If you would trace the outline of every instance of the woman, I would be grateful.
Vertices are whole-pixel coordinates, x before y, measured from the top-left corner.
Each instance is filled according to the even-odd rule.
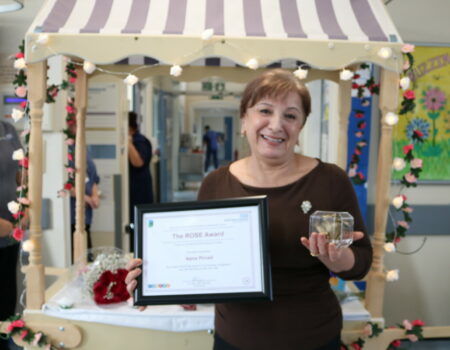
[[[310,111],[310,96],[308,91],[292,73],[279,69],[266,72],[247,85],[241,102],[242,134],[246,135],[252,155],[213,172],[204,179],[198,196],[200,200],[260,195],[267,194],[269,206],[269,234],[274,298],[274,302],[216,304],[214,350],[259,349],[339,349],[342,318],[340,306],[329,284],[330,271],[344,279],[360,279],[366,274],[371,264],[372,251],[358,207],[355,194],[346,173],[334,165],[324,163],[319,160],[294,153],[294,147]],[[314,234],[308,239],[309,216],[316,210],[348,211],[355,217],[355,241],[350,248],[338,248],[333,244],[328,244],[324,235]],[[141,273],[138,269],[130,272],[127,278],[129,290],[133,290],[136,284],[133,279]],[[130,265],[131,269],[139,265],[141,261],[135,260]]]

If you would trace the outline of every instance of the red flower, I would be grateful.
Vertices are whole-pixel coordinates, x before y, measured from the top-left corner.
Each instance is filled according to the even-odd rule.
[[[356,155],[361,155],[361,153],[360,149],[356,148],[354,152]]]
[[[69,161],[73,161],[73,155],[69,153],[68,153],[67,157]]]
[[[67,190],[71,190],[73,187],[73,185],[69,183],[67,183],[64,185],[64,189]]]
[[[20,338],[23,340],[28,334],[28,330],[25,329],[24,331],[23,329],[20,335]]]
[[[18,211],[17,213],[13,214],[12,215],[14,219],[15,220],[16,220],[20,217],[24,215],[24,212],[22,211]]]
[[[394,243],[399,243],[401,241],[401,237],[397,237],[394,239]]]
[[[358,74],[354,74],[353,79],[359,79],[360,77],[360,75]]]
[[[24,53],[20,52],[18,53],[16,53],[15,58],[17,59],[24,58]]]
[[[13,237],[16,241],[20,241],[22,240],[24,235],[24,231],[21,229],[17,227],[16,227],[13,232]]]
[[[364,129],[366,126],[366,122],[362,121],[358,123],[357,127],[360,129]]]
[[[75,108],[73,106],[69,105],[66,106],[66,111],[71,114],[75,113]]]
[[[126,289],[125,278],[127,274],[127,270],[123,269],[118,269],[115,274],[109,270],[104,271],[98,280],[93,287],[94,299],[97,304],[108,304],[126,301],[130,296]]]
[[[355,117],[358,118],[363,118],[364,117],[364,113],[360,112],[359,112],[355,114]]]
[[[353,349],[357,350],[361,350],[361,346],[360,345],[356,343],[352,343],[351,345]]]
[[[406,99],[411,100],[415,99],[415,92],[412,90],[409,89],[404,92],[403,97]]]
[[[20,103],[20,107],[23,109],[25,109],[27,105],[27,101],[23,101]]]
[[[412,144],[408,144],[410,145],[407,145],[403,147],[403,151],[405,155],[407,154],[414,149],[414,145]]]
[[[30,160],[26,157],[18,161],[19,165],[24,167],[24,168],[28,169],[29,161]]]
[[[392,342],[391,343],[392,346],[396,348],[400,346],[401,345],[401,341],[397,339],[398,340],[395,340]]]
[[[358,172],[357,175],[360,179],[360,180],[364,180],[364,176],[362,172]]]
[[[356,83],[353,83],[352,85],[352,89],[358,89],[359,87],[360,86]]]
[[[24,321],[19,319],[19,320],[12,321],[8,326],[7,329],[8,332],[12,332],[14,329],[15,328],[23,328],[25,326],[25,322]]]
[[[69,80],[70,83],[73,84],[76,82],[76,77],[70,77]]]
[[[415,320],[411,322],[412,326],[418,326],[422,327],[425,326],[425,323],[422,321],[418,319],[416,320]]]

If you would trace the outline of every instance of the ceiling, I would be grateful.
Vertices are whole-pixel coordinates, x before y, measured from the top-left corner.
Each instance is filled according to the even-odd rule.
[[[420,44],[420,43],[441,44],[450,45],[450,22],[447,17],[450,12],[450,0],[391,0],[387,6],[389,12],[400,34],[405,42]],[[16,52],[17,48],[24,36],[36,13],[45,1],[43,0],[25,0],[23,9],[19,11],[7,13],[0,13],[0,54],[3,56],[11,54]]]

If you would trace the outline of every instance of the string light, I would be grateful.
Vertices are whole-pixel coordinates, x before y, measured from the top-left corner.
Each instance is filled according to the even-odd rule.
[[[15,150],[12,155],[12,159],[15,160],[19,160],[19,161],[24,159],[25,157],[25,156],[24,152],[22,148],[18,148],[20,149]]]
[[[308,70],[301,67],[297,67],[299,68],[292,73],[297,77],[297,78],[301,80],[306,79],[308,74]]]
[[[22,250],[26,252],[32,252],[30,251],[34,250],[34,245],[33,241],[29,240],[27,240],[22,243]]]
[[[255,70],[259,68],[259,63],[257,59],[255,58],[251,58],[253,59],[248,60],[246,64],[247,67],[253,70]]]
[[[340,79],[344,81],[347,81],[353,78],[354,74],[351,70],[345,69],[343,69],[340,73]]]
[[[201,35],[202,40],[207,41],[211,39],[213,37],[214,33],[214,29],[213,28],[209,28],[205,30],[204,30]]]
[[[399,119],[398,115],[392,112],[388,112],[385,116],[385,122],[390,126],[396,125],[397,124]]]
[[[397,269],[393,269],[395,270],[391,270],[387,271],[386,275],[386,279],[388,282],[397,281],[399,278],[399,270]]]
[[[171,65],[170,71],[170,75],[175,76],[173,77],[177,77],[181,75],[183,70],[183,68],[181,66],[177,65],[173,65],[172,67]]]
[[[122,81],[125,81],[123,82],[129,86],[132,86],[136,84],[139,80],[135,75],[131,74],[130,74]]]
[[[84,61],[83,66],[83,70],[88,74],[92,74],[96,69],[96,65],[89,61]]]
[[[14,68],[19,70],[27,68],[26,67],[26,63],[24,58],[19,58],[14,61]]]
[[[389,243],[385,243],[384,246],[384,250],[387,252],[392,253],[390,252],[395,252],[396,250],[395,244],[394,244],[390,242]]]
[[[393,53],[392,49],[389,47],[384,47],[380,49],[377,54],[378,54],[378,56],[384,59],[387,59],[391,57]]]

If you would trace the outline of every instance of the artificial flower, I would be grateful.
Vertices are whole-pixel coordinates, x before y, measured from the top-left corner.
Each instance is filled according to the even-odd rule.
[[[408,139],[413,140],[417,138],[418,137],[422,140],[428,139],[430,132],[429,133],[430,128],[430,124],[427,120],[420,118],[413,118],[408,124],[406,128],[406,132]],[[422,135],[423,136],[419,136],[420,134],[417,133],[418,130]]]
[[[413,326],[412,325],[409,321],[405,319],[402,323],[405,330],[411,330]]]
[[[19,210],[20,208],[20,204],[18,202],[14,201],[9,201],[7,205],[8,209],[12,214],[16,214]]]
[[[398,195],[394,197],[392,201],[392,205],[397,209],[400,209],[403,205],[404,201],[403,197],[404,196]]]
[[[65,140],[66,145],[73,145],[75,144],[75,140],[73,138],[69,138]]]
[[[70,77],[69,79],[69,83],[74,84],[75,84],[76,80],[76,77]]]
[[[390,242],[384,244],[384,249],[385,251],[390,253],[391,252],[395,252],[396,250],[395,244],[394,244]]]
[[[25,156],[24,152],[22,148],[18,148],[20,149],[15,150],[12,155],[12,159],[15,160],[21,160],[25,158]]]
[[[406,58],[403,64],[403,68],[402,66],[403,71],[405,71],[409,69],[411,65],[410,64],[409,60],[407,59]]]
[[[42,337],[42,333],[40,332],[39,332],[35,333],[35,334],[31,345],[36,347],[39,346],[39,342]]]
[[[251,58],[253,59],[248,60],[246,64],[247,67],[253,70],[255,70],[259,68],[259,63],[257,59],[255,58]]]
[[[373,333],[372,325],[369,322],[363,329],[363,334],[368,337],[370,337]]]
[[[27,105],[28,101],[23,101],[19,104],[20,108],[25,109]]]
[[[409,88],[410,84],[410,78],[408,77],[404,77],[402,78],[401,78],[399,83],[401,88],[403,89],[401,90],[407,90]]]
[[[414,145],[413,144],[409,144],[403,147],[403,152],[405,155],[412,151],[414,149]]]
[[[392,346],[396,348],[400,346],[401,345],[401,341],[397,339],[398,340],[395,340],[392,342],[391,343]]]
[[[30,332],[26,329],[25,329],[21,331],[20,336],[20,337],[23,341],[24,339],[28,334]]]
[[[181,66],[177,65],[172,65],[170,69],[170,75],[175,76],[173,77],[178,77],[182,74],[183,68]]]
[[[421,327],[425,326],[425,322],[421,321],[423,320],[418,319],[416,320],[414,320],[411,322],[412,326],[417,326]]]
[[[18,202],[24,205],[28,205],[30,204],[30,200],[28,198],[24,197],[20,197],[19,199],[18,197]]]
[[[24,167],[24,168],[28,169],[29,161],[30,160],[26,157],[22,159],[18,162],[20,166]]]
[[[13,331],[15,327],[16,328],[23,328],[25,326],[25,322],[24,321],[19,319],[20,320],[15,320],[10,323],[7,328],[7,332],[9,333]]]
[[[408,100],[412,100],[415,99],[415,94],[414,90],[409,89],[407,90],[403,93],[403,97]]]
[[[401,49],[402,52],[405,53],[412,53],[414,51],[415,47],[415,45],[409,44],[404,44]]]
[[[401,220],[397,222],[398,225],[406,229],[409,229],[409,225],[408,222]]]
[[[213,37],[214,33],[214,29],[213,28],[209,28],[207,29],[206,29],[202,32],[201,37],[202,40],[207,41],[211,39]]]
[[[346,81],[352,79],[354,74],[351,70],[343,69],[340,73],[340,80],[342,80]]]
[[[16,227],[13,231],[13,235],[12,233],[13,238],[17,241],[21,241],[23,238],[24,234],[24,230],[23,230],[20,228]]]
[[[19,97],[23,98],[24,97],[27,95],[27,90],[26,86],[18,86],[15,90],[15,94]]]
[[[69,183],[67,183],[64,185],[64,189],[70,191],[73,187],[73,185]]]
[[[421,160],[423,159],[418,158],[414,158],[411,162],[411,168],[413,169],[422,168],[423,161]]]
[[[24,114],[24,112],[18,109],[14,108],[13,108],[11,116],[14,121],[16,122],[23,118]]]
[[[26,63],[24,58],[19,58],[14,61],[14,68],[20,70],[25,69],[26,67]]]
[[[404,176],[406,181],[411,184],[417,182],[417,177],[413,174],[409,172],[410,173],[405,174]]]
[[[406,165],[405,159],[397,157],[393,159],[393,168],[397,171],[403,170]]]
[[[417,342],[418,340],[418,339],[417,335],[413,334],[407,334],[406,337],[412,342]]]
[[[395,281],[399,279],[399,270],[397,269],[393,269],[395,270],[389,270],[386,274],[386,280],[390,282]]]
[[[20,52],[19,52],[17,54],[16,52],[15,58],[17,59],[26,57],[24,55],[24,53]]]
[[[356,168],[354,167],[350,167],[349,172],[348,170],[348,175],[349,177],[353,177],[356,176]]]

